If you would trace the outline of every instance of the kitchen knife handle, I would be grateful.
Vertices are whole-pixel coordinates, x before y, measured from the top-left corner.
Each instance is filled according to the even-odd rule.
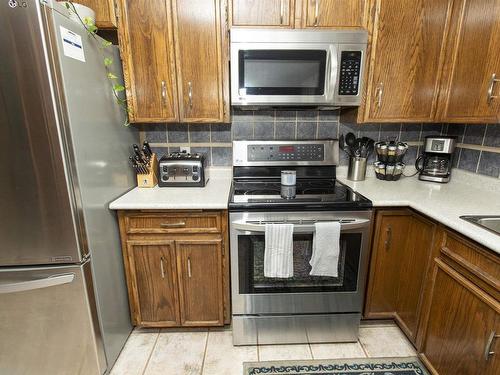
[[[487,102],[489,106],[495,98],[496,99],[500,97],[497,95],[493,95],[494,91],[495,84],[496,82],[500,82],[500,79],[497,79],[496,77],[496,73],[492,74],[490,82],[488,89],[487,96]]]
[[[384,244],[385,246],[386,251],[387,251],[391,248],[392,240],[392,227],[390,226],[389,225],[386,229],[386,239]]]
[[[192,108],[193,106],[193,92],[192,83],[190,80],[188,83],[188,95],[189,107]]]
[[[172,228],[185,227],[186,223],[184,222],[179,222],[177,223],[162,223],[161,222],[160,227],[165,228]]]
[[[319,23],[319,4],[320,0],[315,0],[315,14],[313,26],[317,27]]]
[[[188,273],[188,277],[191,278],[192,276],[191,268],[191,264],[190,257],[188,257],[187,262]]]
[[[160,266],[162,279],[165,279],[165,274],[164,265],[163,261],[164,263],[164,259],[162,256],[160,259]]]

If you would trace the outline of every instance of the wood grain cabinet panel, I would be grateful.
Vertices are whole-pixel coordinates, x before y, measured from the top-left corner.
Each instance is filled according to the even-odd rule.
[[[221,7],[220,0],[172,0],[174,23],[174,35],[179,97],[180,119],[185,122],[224,122],[226,108],[225,108],[223,83],[224,68],[223,47],[223,29],[221,23]]]
[[[86,6],[90,8],[95,11],[96,15],[96,26],[101,29],[111,29],[117,27],[117,22],[115,0],[79,0],[75,2]]]
[[[304,0],[304,27],[323,27],[327,28],[348,27],[366,27],[368,12],[369,0]]]
[[[293,27],[294,13],[294,0],[230,0],[231,8],[231,25],[234,27],[242,26],[259,27]]]
[[[164,0],[119,0],[122,15],[119,28],[121,55],[123,62],[124,74],[129,110],[129,118],[131,122],[170,122],[178,120],[177,103],[177,97],[173,48],[172,26],[170,14],[170,5]]]
[[[220,214],[216,213],[150,213],[148,214],[142,213],[134,215],[133,214],[126,216],[126,223],[127,233],[179,233],[221,233],[221,219]]]
[[[133,316],[135,322],[144,325],[176,326],[180,324],[180,316],[179,312],[175,249],[174,241],[164,241],[147,240],[143,241],[127,241],[127,252],[131,273],[132,292],[134,297]]]
[[[223,324],[224,316],[223,305],[222,256],[222,240],[212,240],[210,241],[176,241],[177,262],[179,273],[181,318],[183,326],[209,326],[214,325],[218,326]]]
[[[439,89],[441,67],[444,54],[444,42],[451,12],[452,0],[443,1],[427,0],[404,1],[396,0],[375,0],[375,15],[372,25],[371,49],[364,104],[360,111],[359,122],[429,122],[434,121]]]
[[[441,260],[437,259],[434,270],[432,294],[429,317],[427,323],[422,356],[426,365],[441,375],[456,375],[498,374],[500,369],[500,338],[494,336],[500,334],[500,305],[498,301],[492,298],[462,276]],[[486,354],[490,352],[495,354]]]
[[[448,40],[447,53],[440,106],[440,119],[449,122],[500,122],[500,0],[461,0],[455,2],[449,39]]]

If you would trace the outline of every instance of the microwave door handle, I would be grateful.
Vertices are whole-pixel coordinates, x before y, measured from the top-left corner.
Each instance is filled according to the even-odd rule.
[[[259,224],[244,222],[232,222],[232,228],[240,231],[255,232],[265,232],[265,224]],[[349,230],[354,229],[363,228],[369,225],[370,220],[366,219],[357,219],[345,223],[341,223],[341,230]],[[294,224],[294,233],[310,233],[315,231],[315,225]]]
[[[325,96],[327,101],[331,102],[335,95],[336,90],[337,70],[337,49],[333,46],[328,49],[326,66],[327,72],[325,81]]]

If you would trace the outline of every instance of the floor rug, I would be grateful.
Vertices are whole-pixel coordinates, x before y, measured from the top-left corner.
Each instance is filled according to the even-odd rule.
[[[425,368],[416,357],[401,357],[397,358],[376,358],[372,359],[362,358],[351,359],[319,360],[285,361],[253,362],[244,364],[244,375],[260,375],[264,374],[269,375],[429,375]]]

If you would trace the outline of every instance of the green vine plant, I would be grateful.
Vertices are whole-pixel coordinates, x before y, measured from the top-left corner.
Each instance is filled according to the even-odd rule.
[[[104,38],[101,42],[97,37],[98,28],[91,17],[81,17],[77,11],[75,6],[71,0],[67,0],[64,4],[69,11],[75,14],[87,32],[88,35],[94,39],[99,47],[99,51],[101,55],[107,78],[110,83],[113,94],[117,103],[126,114],[124,125],[126,126],[130,125],[129,118],[131,111],[127,104],[127,100],[120,97],[120,93],[124,94],[125,87],[118,82],[118,76],[116,76],[112,70],[113,59],[105,54],[113,44]]]

